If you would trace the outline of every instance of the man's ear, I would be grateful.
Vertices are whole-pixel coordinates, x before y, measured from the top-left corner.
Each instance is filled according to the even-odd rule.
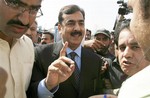
[[[61,37],[62,35],[62,25],[60,24],[58,24],[58,31],[60,35]]]
[[[110,45],[113,44],[113,41],[110,37],[109,42]]]
[[[61,24],[58,24],[58,32],[61,32],[61,28],[62,28]]]
[[[52,39],[52,42],[54,42],[54,39]]]

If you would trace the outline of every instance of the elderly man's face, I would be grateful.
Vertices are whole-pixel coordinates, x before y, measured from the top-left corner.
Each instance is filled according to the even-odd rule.
[[[133,32],[135,37],[139,43],[142,49],[144,54],[145,54],[146,59],[150,61],[150,0],[128,0],[128,3],[129,7],[133,8],[133,16],[131,20],[131,26],[130,24],[131,32]]]

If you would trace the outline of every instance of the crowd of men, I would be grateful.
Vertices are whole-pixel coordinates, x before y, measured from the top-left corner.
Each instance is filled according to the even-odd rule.
[[[38,24],[36,21],[37,18],[43,15],[41,8],[41,4],[42,0],[0,0],[0,94],[1,98],[150,98],[150,90],[148,74],[150,74],[150,48],[149,37],[150,31],[149,27],[150,13],[150,0],[128,0],[128,5],[133,11],[133,15],[132,19],[125,19],[121,21],[113,33],[105,28],[100,28],[94,33],[94,37],[91,37],[92,31],[85,28],[85,13],[83,9],[77,5],[66,5],[61,8],[58,15],[57,30],[58,30],[57,35],[48,30],[43,30],[42,33],[37,31]],[[59,33],[60,38],[56,42],[56,37]]]

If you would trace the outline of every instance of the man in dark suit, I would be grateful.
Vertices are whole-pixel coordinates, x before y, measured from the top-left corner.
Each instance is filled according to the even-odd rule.
[[[82,47],[82,41],[85,34],[85,23],[84,25],[85,15],[84,10],[79,7],[76,5],[69,5],[62,8],[59,13],[58,20],[59,21],[58,25],[58,29],[61,35],[62,39],[62,41],[53,44],[40,46],[35,49],[35,56],[36,54],[35,60],[31,82],[28,94],[29,95],[33,98],[37,98],[37,96],[40,98],[48,98],[48,96],[50,96],[56,98],[87,98],[95,94],[99,94],[102,93],[102,87],[101,82],[100,71],[102,63],[102,60],[95,54],[91,51],[87,49]],[[47,69],[53,64],[52,62],[56,60],[59,56],[60,51],[63,46],[63,43],[64,45],[66,41],[68,43],[68,47],[66,50],[66,56],[71,59],[71,54],[69,54],[73,52],[76,54],[75,57],[74,61],[76,66],[73,74],[65,81],[60,83],[59,86],[56,82],[57,85],[51,84],[56,80],[54,76],[50,76],[53,77],[53,80],[48,79],[49,75],[47,74],[50,70]],[[40,85],[42,85],[42,81],[44,81],[44,85],[48,92],[45,91],[45,95],[39,97],[36,93],[41,91]],[[78,76],[77,80],[76,76]],[[69,63],[68,66],[70,66]]]

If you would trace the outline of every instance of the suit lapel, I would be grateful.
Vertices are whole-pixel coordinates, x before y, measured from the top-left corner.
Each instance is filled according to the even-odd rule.
[[[62,46],[62,41],[60,41],[54,44],[53,53],[52,54],[53,58],[58,58],[60,53],[61,48],[62,50],[63,44]]]
[[[83,47],[82,46],[81,53],[81,65],[80,78],[80,92],[79,96],[81,94],[84,89],[84,81],[85,83],[84,79],[85,81],[84,76],[86,75],[84,75],[87,70],[85,70],[86,68],[85,69],[86,61],[86,54]]]
[[[69,80],[73,86],[76,91],[79,92],[76,87],[75,78],[74,79],[74,74],[72,74],[70,78],[69,79]]]

